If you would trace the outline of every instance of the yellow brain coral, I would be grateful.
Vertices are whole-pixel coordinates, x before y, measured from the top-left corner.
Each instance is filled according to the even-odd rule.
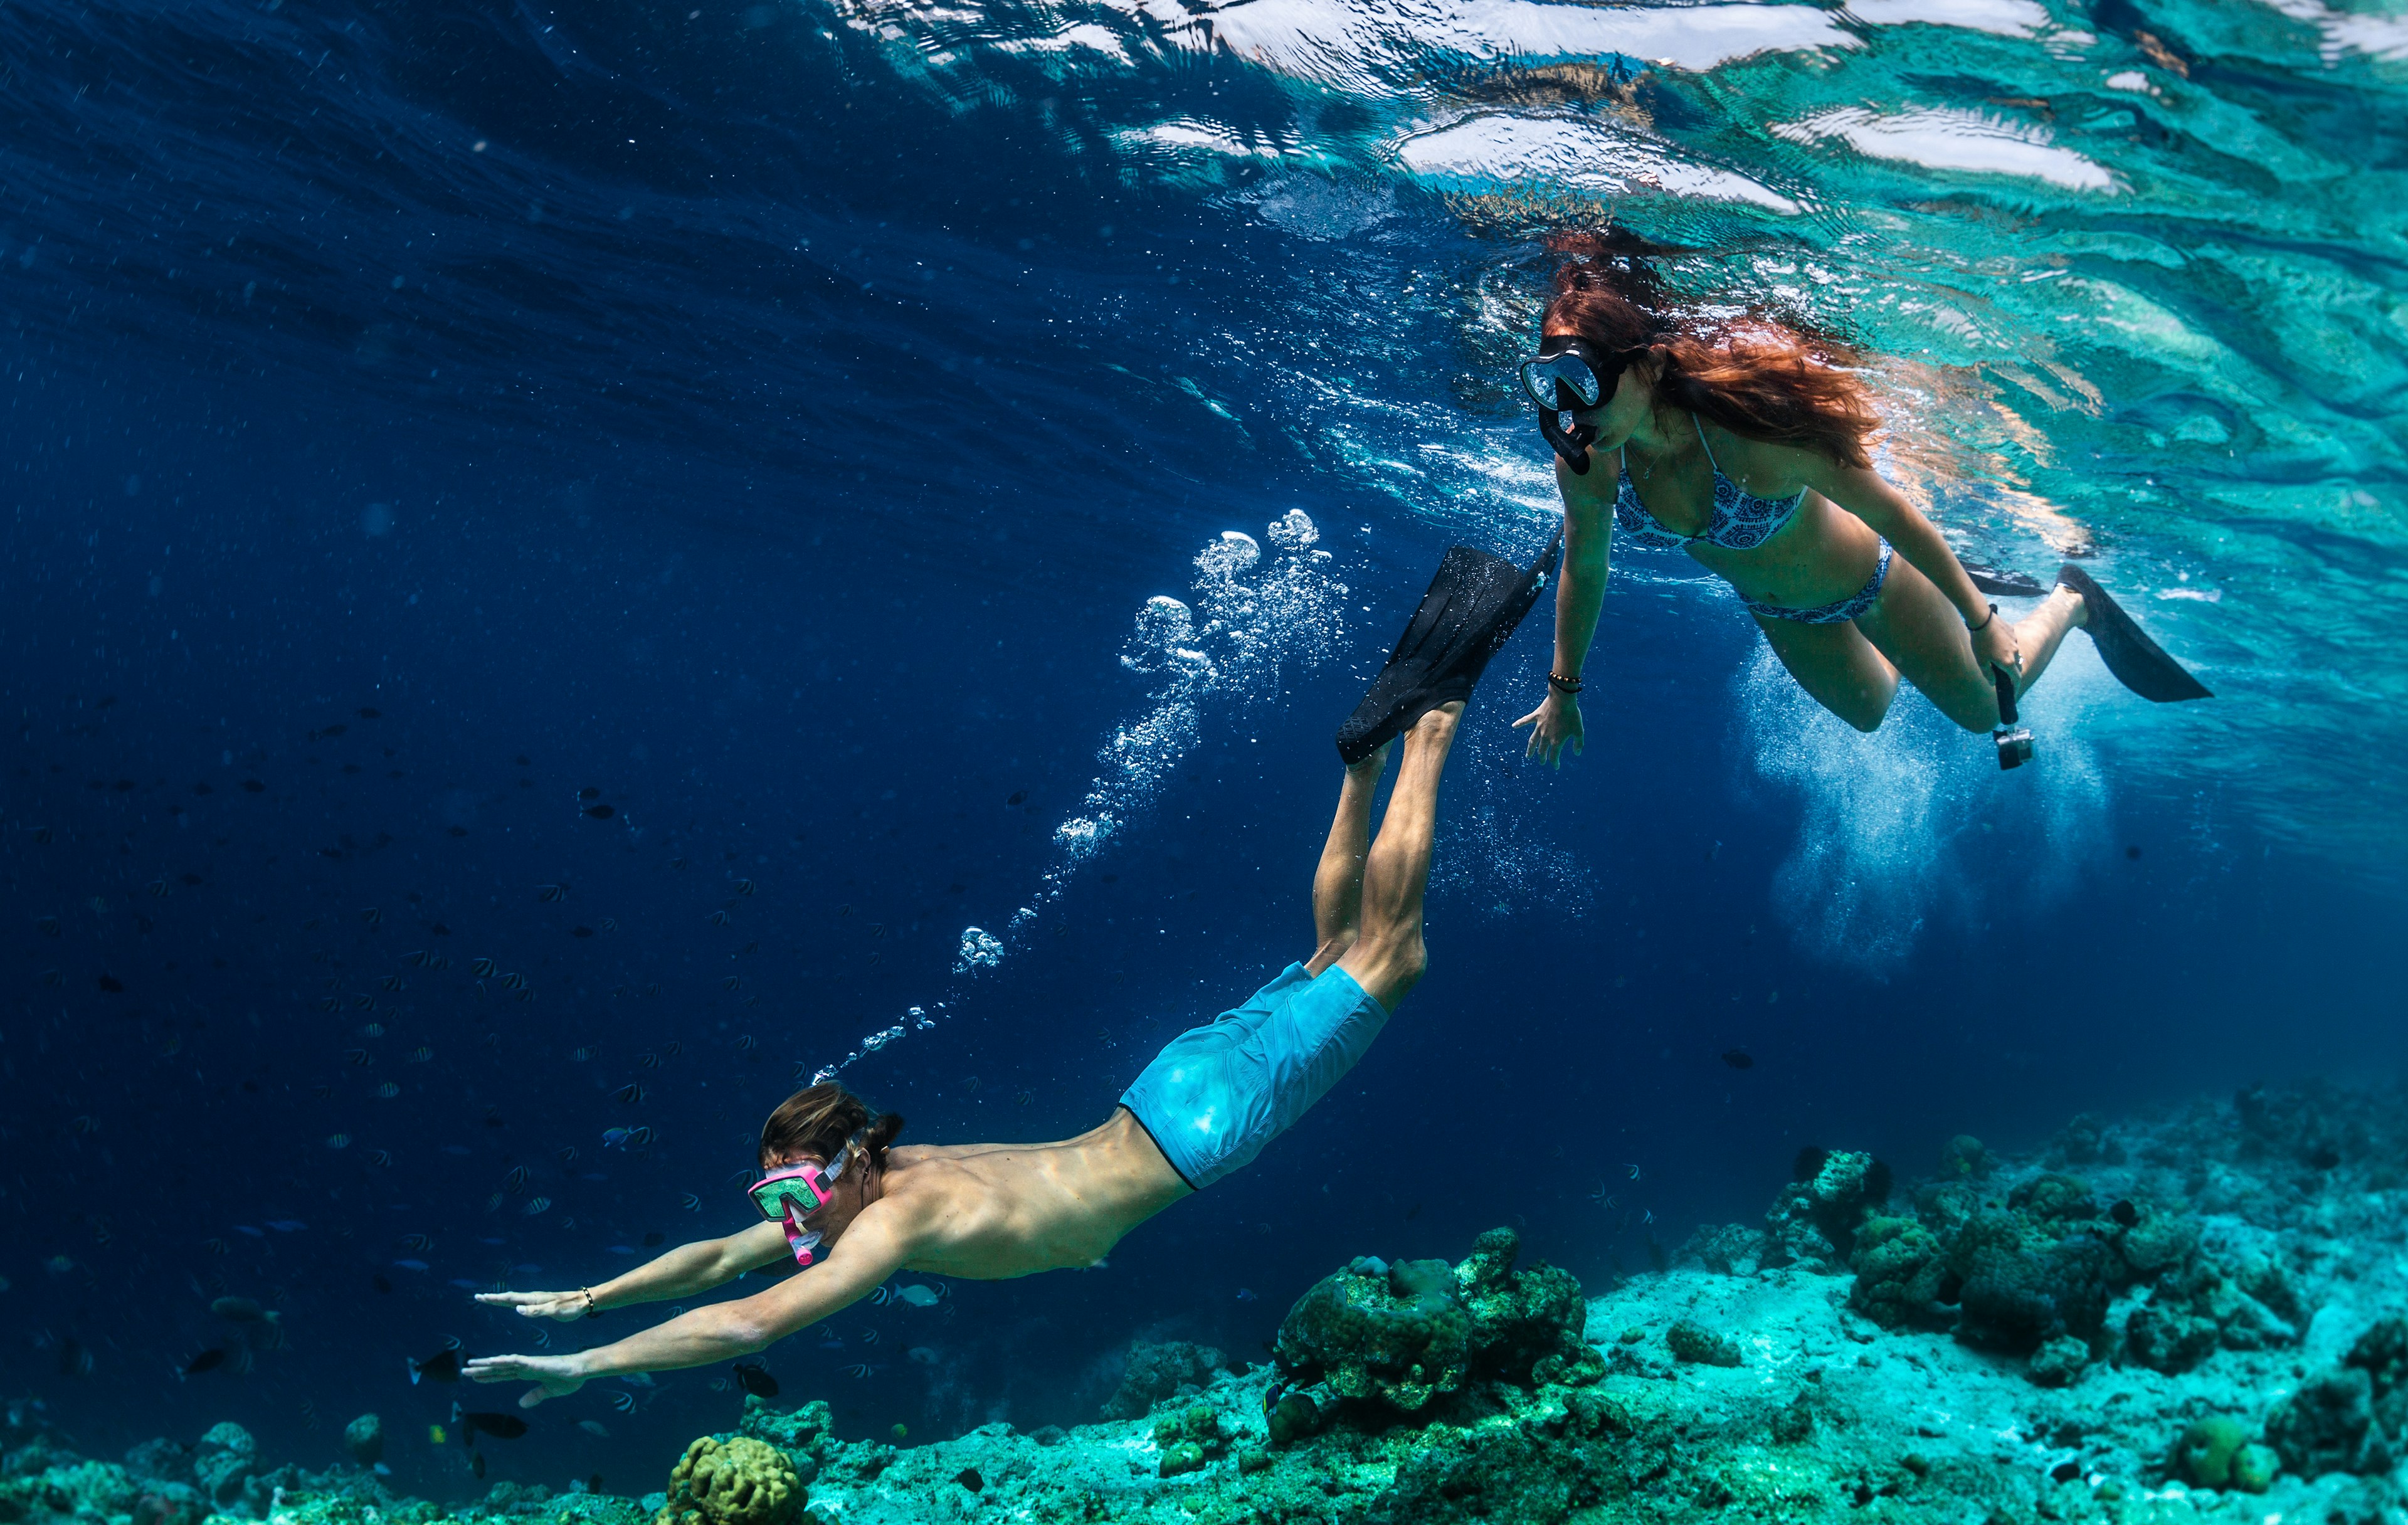
[[[705,1436],[693,1442],[673,1470],[666,1491],[666,1503],[655,1525],[791,1525],[805,1502],[803,1487],[794,1464],[781,1450],[759,1440],[740,1436],[724,1442]]]

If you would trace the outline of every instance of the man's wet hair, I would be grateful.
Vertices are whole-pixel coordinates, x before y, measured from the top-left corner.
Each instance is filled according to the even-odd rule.
[[[879,1112],[839,1085],[830,1082],[799,1090],[781,1103],[765,1122],[759,1140],[759,1162],[765,1167],[781,1158],[806,1153],[829,1162],[857,1130],[863,1132],[863,1145],[874,1165],[882,1170],[887,1147],[906,1124],[899,1115]]]

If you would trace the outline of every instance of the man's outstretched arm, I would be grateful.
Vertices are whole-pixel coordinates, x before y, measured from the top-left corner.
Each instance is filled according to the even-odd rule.
[[[587,1294],[590,1290],[592,1311],[652,1302],[667,1301],[710,1290],[758,1267],[772,1264],[788,1254],[781,1225],[764,1222],[725,1237],[686,1244],[617,1277],[577,1291],[519,1291],[479,1294],[476,1301],[486,1305],[514,1307],[524,1316],[576,1320],[589,1316]]]
[[[472,1380],[487,1383],[527,1380],[538,1384],[519,1399],[523,1408],[575,1391],[588,1380],[620,1374],[702,1366],[752,1354],[864,1298],[902,1266],[910,1254],[896,1214],[876,1202],[861,1213],[821,1262],[756,1295],[693,1310],[610,1345],[561,1357],[499,1356],[474,1359],[463,1371]]]

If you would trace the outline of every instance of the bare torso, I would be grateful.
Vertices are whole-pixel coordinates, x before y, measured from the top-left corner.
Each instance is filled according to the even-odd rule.
[[[907,1270],[975,1279],[1007,1279],[1046,1271],[1095,1265],[1128,1230],[1190,1191],[1126,1109],[1117,1109],[1106,1123],[1078,1138],[1045,1144],[895,1146],[888,1154],[878,1200],[862,1216],[884,1218],[905,1246]]]
[[[1812,608],[1846,597],[1863,585],[1874,569],[1880,539],[1863,520],[1809,489],[1790,521],[1760,546],[1735,550],[1695,540],[1685,547],[1694,559],[1729,583],[1743,597],[1790,608]],[[1627,470],[1642,505],[1664,527],[1684,535],[1701,534],[1713,518],[1713,466],[1694,437],[1684,441],[1674,432],[1675,449],[1652,460],[1632,450],[1626,452]],[[1742,438],[1708,422],[1714,463],[1743,491],[1763,498],[1786,498],[1801,490],[1788,450]],[[1619,474],[1598,482],[1571,478],[1579,486],[1602,495],[1609,510]]]

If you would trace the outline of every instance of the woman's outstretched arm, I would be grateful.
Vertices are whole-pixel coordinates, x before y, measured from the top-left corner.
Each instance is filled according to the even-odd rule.
[[[1566,539],[1555,603],[1555,643],[1551,672],[1576,681],[1582,677],[1599,616],[1610,568],[1612,483],[1618,485],[1618,475],[1605,476],[1602,457],[1592,457],[1597,463],[1588,476],[1574,475],[1558,459],[1555,471],[1566,507]],[[1576,755],[1584,750],[1584,724],[1577,698],[1549,684],[1541,706],[1514,723],[1532,727],[1526,755],[1552,766],[1559,766],[1561,754],[1568,745]]]

